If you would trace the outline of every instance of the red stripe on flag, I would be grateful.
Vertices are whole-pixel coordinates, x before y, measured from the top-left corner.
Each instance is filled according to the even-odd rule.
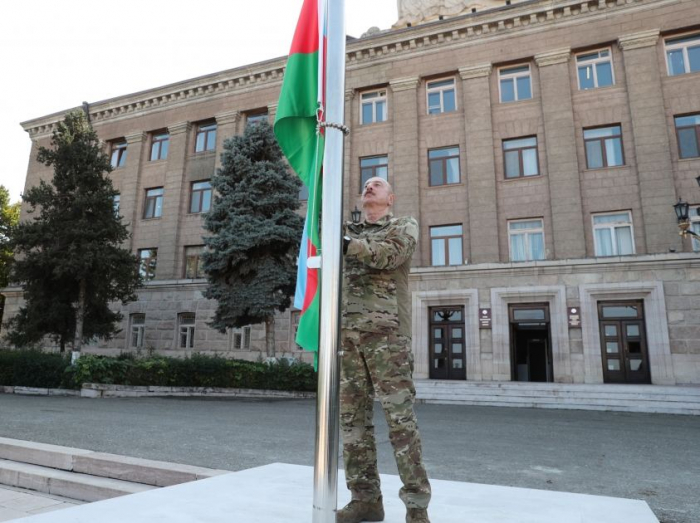
[[[307,269],[307,275],[306,290],[305,290],[303,307],[301,313],[303,314],[310,306],[316,294],[318,286],[318,269]],[[307,256],[310,257],[316,256],[316,247],[308,240],[308,252]]]
[[[319,48],[318,0],[304,0],[304,2],[292,44],[290,54],[301,53],[305,54],[317,52]]]

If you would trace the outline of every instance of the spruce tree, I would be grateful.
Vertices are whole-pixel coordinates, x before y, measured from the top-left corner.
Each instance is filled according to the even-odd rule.
[[[53,168],[54,174],[50,183],[43,181],[28,190],[23,199],[33,217],[20,223],[13,232],[11,244],[17,257],[12,272],[12,279],[23,286],[25,304],[10,322],[9,341],[19,346],[40,342],[45,335],[51,337],[64,351],[67,343],[72,343],[75,358],[79,355],[83,343],[94,338],[109,339],[115,332],[122,315],[109,308],[110,302],[136,300],[135,291],[140,284],[137,258],[122,246],[129,237],[129,232],[114,209],[114,198],[117,194],[108,175],[112,170],[108,156],[104,153],[101,143],[82,112],[72,112],[67,115],[54,132],[50,148],[41,147],[36,160]]]
[[[0,185],[0,289],[8,286],[11,265],[13,258],[13,254],[10,245],[10,237],[12,229],[19,222],[20,209],[20,205],[18,201],[11,205],[9,192],[6,187]],[[0,321],[2,320],[4,309],[4,303],[5,297],[0,294]]]
[[[236,136],[225,141],[221,167],[212,179],[215,196],[212,208],[205,218],[205,228],[211,235],[205,238],[207,248],[203,257],[204,269],[208,277],[209,285],[204,297],[217,300],[217,309],[210,325],[219,331],[264,322],[266,326],[266,352],[269,357],[275,356],[274,319],[276,311],[284,312],[290,305],[295,288],[298,247],[303,230],[303,220],[298,214],[300,181],[288,168],[270,125],[264,122],[248,126],[242,136]]]

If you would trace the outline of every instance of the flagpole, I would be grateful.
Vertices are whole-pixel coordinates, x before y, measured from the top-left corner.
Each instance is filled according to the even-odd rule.
[[[343,133],[340,129],[327,126],[323,172],[321,256],[322,260],[321,281],[321,298],[317,409],[316,440],[314,478],[313,523],[334,523],[337,497],[339,440],[339,363],[338,359],[342,260],[343,146]],[[328,7],[325,121],[331,124],[344,124],[345,63],[346,47],[345,22],[345,0],[328,0]]]

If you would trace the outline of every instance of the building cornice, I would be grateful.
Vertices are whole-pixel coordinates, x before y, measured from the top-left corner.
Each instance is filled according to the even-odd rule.
[[[480,43],[493,39],[500,39],[545,30],[547,26],[588,23],[593,18],[606,17],[613,13],[648,9],[673,3],[678,0],[560,0],[555,3],[550,0],[532,0],[505,7],[487,10],[403,29],[385,31],[348,42],[346,62],[348,70],[393,60],[398,56],[412,56]],[[90,116],[97,129],[102,124],[166,110],[204,100],[209,100],[264,88],[278,88],[281,84],[287,57],[275,59],[184,81],[178,83],[91,104]],[[34,140],[51,134],[55,125],[69,111],[63,111],[21,123]]]
[[[654,46],[657,44],[660,37],[660,29],[655,29],[653,30],[640,32],[621,36],[618,41],[620,48],[624,51],[641,48]]]
[[[218,125],[237,124],[241,117],[241,113],[238,111],[231,111],[215,115],[215,119]]]
[[[492,71],[492,63],[483,64],[472,66],[459,68],[459,72],[460,76],[463,80],[467,80],[482,77],[486,77],[490,75]]]
[[[408,78],[403,78],[397,79],[390,81],[390,86],[393,92],[398,92],[416,89],[419,83],[419,77],[410,77]]]
[[[568,62],[571,56],[571,48],[561,48],[555,50],[535,55],[535,61],[538,67],[542,67],[564,63]]]
[[[185,133],[189,131],[191,127],[191,123],[187,121],[178,122],[168,126],[168,131],[170,135],[175,135],[181,133]]]

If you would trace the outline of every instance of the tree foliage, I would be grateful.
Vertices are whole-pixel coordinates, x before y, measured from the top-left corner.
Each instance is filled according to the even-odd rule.
[[[204,269],[208,276],[209,284],[205,296],[218,302],[215,316],[210,325],[220,331],[266,321],[268,355],[274,354],[271,324],[276,311],[284,311],[290,306],[295,287],[298,246],[303,230],[303,219],[298,215],[300,180],[289,171],[271,128],[266,122],[248,126],[244,134],[226,140],[222,157],[222,166],[211,181],[216,192],[214,203],[205,220],[205,226],[210,235],[204,239],[208,248],[203,257]]]
[[[11,244],[17,257],[12,272],[12,279],[23,286],[25,304],[10,322],[9,341],[16,345],[24,346],[39,342],[47,334],[63,347],[74,340],[80,311],[84,311],[82,331],[78,344],[96,337],[106,339],[113,335],[122,315],[109,309],[110,302],[136,300],[135,291],[140,284],[137,258],[121,246],[129,237],[128,230],[114,210],[114,198],[117,194],[108,175],[113,170],[97,136],[82,112],[74,112],[67,115],[54,132],[50,148],[41,147],[36,160],[55,170],[51,182],[42,181],[27,191],[23,198],[33,217],[20,223],[13,231]]]
[[[9,277],[13,254],[10,245],[10,237],[12,228],[16,226],[19,221],[20,211],[20,203],[18,202],[11,204],[9,190],[0,184],[0,289],[6,287],[9,283]],[[2,319],[4,307],[4,296],[0,295],[0,320]]]

